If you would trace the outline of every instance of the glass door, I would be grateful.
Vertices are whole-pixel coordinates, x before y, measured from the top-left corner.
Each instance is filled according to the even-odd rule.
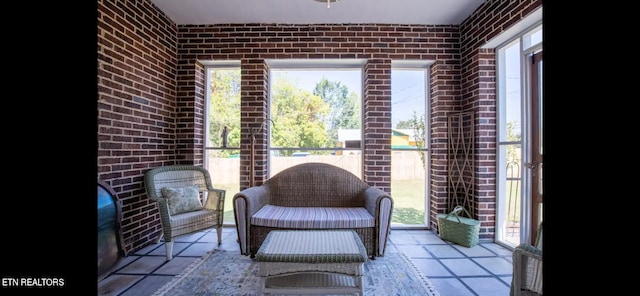
[[[521,243],[533,241],[542,213],[542,125],[542,25],[540,24],[520,34],[496,49],[498,112],[497,199],[496,232],[496,242],[514,247]]]

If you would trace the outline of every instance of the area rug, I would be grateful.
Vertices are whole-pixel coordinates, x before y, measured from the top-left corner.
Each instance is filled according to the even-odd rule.
[[[192,264],[181,274],[177,276],[153,294],[155,296],[231,295],[240,295],[245,296],[260,295],[261,283],[258,274],[259,263],[247,256],[243,256],[236,252],[225,251],[216,249]],[[423,276],[403,253],[388,253],[381,257],[365,262],[363,280],[365,295],[405,295],[438,296],[437,292],[427,278]]]

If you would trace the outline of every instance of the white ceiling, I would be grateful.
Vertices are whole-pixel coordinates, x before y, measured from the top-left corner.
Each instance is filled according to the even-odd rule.
[[[178,25],[187,24],[273,23],[282,24],[416,24],[439,25],[458,25],[470,15],[482,4],[485,0],[341,0],[331,3],[329,9],[325,0],[150,0]]]

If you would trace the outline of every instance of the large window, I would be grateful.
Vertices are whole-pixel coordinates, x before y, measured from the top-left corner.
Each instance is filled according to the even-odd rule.
[[[392,133],[391,142],[392,155],[391,170],[391,189],[394,200],[394,210],[391,222],[394,227],[417,226],[424,226],[429,224],[429,215],[425,215],[428,209],[428,167],[429,163],[428,140],[429,121],[427,109],[428,103],[428,69],[431,62],[425,61],[394,61],[392,65],[391,80]]]
[[[270,176],[274,175],[282,170],[297,164],[308,162],[324,162],[343,168],[362,178],[362,61],[341,60],[302,61],[275,60],[268,62],[271,70],[270,75],[270,141],[269,145],[270,157]]]
[[[240,62],[226,61],[224,62],[213,62],[207,63],[205,68],[206,80],[205,143],[205,166],[211,174],[213,186],[227,191],[224,208],[224,224],[235,224],[233,212],[232,198],[235,193],[240,191],[240,102],[241,98],[240,87]]]

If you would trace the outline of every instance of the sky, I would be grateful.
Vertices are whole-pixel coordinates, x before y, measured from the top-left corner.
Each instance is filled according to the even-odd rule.
[[[394,128],[399,121],[405,121],[411,119],[413,116],[414,109],[418,117],[425,114],[426,94],[425,90],[426,84],[424,71],[412,70],[393,70],[391,75],[392,87],[392,123]]]
[[[274,77],[273,81],[285,76],[292,81],[297,81],[297,85],[303,89],[313,93],[316,83],[320,82],[324,77],[331,81],[338,81],[342,84],[347,86],[350,92],[354,92],[361,97],[362,88],[362,84],[359,71],[316,71],[294,70],[288,70],[286,71],[274,71]]]

